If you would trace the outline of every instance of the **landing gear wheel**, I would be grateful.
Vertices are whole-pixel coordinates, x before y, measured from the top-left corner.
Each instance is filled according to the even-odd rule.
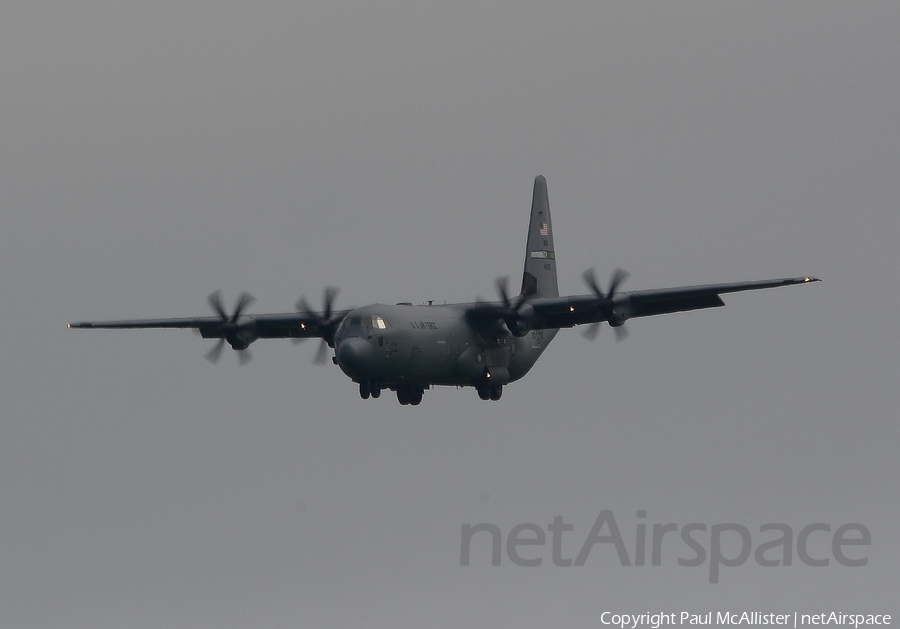
[[[490,399],[490,389],[489,385],[485,384],[480,384],[475,386],[479,397],[481,400],[486,400]]]
[[[396,390],[398,401],[401,405],[417,405],[421,402],[424,391],[422,387],[408,386],[398,386]]]
[[[368,382],[363,381],[359,383],[359,393],[361,398],[365,400],[369,398],[371,393],[370,388]]]
[[[381,389],[378,385],[372,384],[370,384],[370,393],[372,398],[375,399],[379,398],[381,394]]]
[[[498,384],[494,385],[489,385],[489,396],[492,401],[496,401],[500,399],[502,395],[502,385]]]

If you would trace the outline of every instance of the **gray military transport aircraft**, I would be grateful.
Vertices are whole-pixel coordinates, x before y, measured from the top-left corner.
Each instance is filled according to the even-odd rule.
[[[535,179],[521,292],[510,298],[505,278],[496,280],[500,301],[439,305],[377,304],[339,311],[332,308],[337,289],[325,289],[323,311],[313,311],[302,296],[294,313],[253,315],[243,313],[254,297],[244,292],[229,315],[217,291],[207,298],[216,316],[184,318],[71,323],[71,328],[193,328],[204,338],[220,339],[206,357],[212,362],[218,360],[225,341],[237,352],[241,365],[249,359],[248,346],[257,339],[288,338],[297,340],[315,337],[322,339],[316,362],[324,362],[328,348],[333,349],[332,361],[358,385],[362,399],[378,398],[384,389],[394,390],[401,405],[419,405],[425,390],[437,385],[475,388],[481,400],[500,400],[503,386],[525,376],[560,329],[586,324],[584,336],[593,340],[602,321],[615,329],[618,341],[625,336],[624,322],[630,318],[722,306],[721,294],[819,281],[810,276],[757,281],[623,292],[616,291],[628,274],[617,268],[605,292],[595,279],[593,268],[584,272],[583,279],[592,292],[583,295],[559,296],[546,180],[541,175]]]

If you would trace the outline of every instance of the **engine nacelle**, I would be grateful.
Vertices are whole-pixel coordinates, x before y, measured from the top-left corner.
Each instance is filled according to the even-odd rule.
[[[612,327],[621,327],[630,316],[629,310],[624,306],[620,305],[613,308],[607,318],[608,324]]]
[[[249,324],[225,325],[223,330],[225,339],[234,350],[244,350],[248,348],[250,344],[257,340],[258,336],[255,325],[251,323]]]
[[[517,316],[511,321],[507,322],[507,326],[512,334],[517,337],[525,336],[533,327],[535,315],[533,306],[527,302],[518,307]]]

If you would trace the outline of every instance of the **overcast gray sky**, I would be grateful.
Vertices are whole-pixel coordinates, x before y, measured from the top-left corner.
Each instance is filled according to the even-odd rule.
[[[0,625],[7,627],[484,627],[597,626],[601,612],[706,610],[894,613],[900,572],[898,429],[898,236],[900,232],[900,8],[894,3],[792,3],[396,2],[367,4],[333,1],[309,3],[156,2],[6,3],[0,10],[0,356]],[[632,273],[624,288],[634,289],[812,274],[823,283],[725,297],[727,308],[631,321],[628,341],[616,344],[608,328],[591,344],[573,330],[562,331],[527,378],[508,387],[500,403],[482,403],[471,389],[430,391],[419,407],[400,407],[392,395],[364,402],[337,367],[311,365],[316,344],[260,341],[245,368],[228,351],[216,366],[202,359],[213,342],[184,331],[81,331],[64,327],[75,320],[207,315],[206,294],[220,288],[229,304],[245,289],[257,296],[254,312],[289,312],[301,293],[317,304],[326,285],[340,286],[338,306],[491,297],[496,276],[520,278],[533,176],[547,176],[562,292],[586,292],[579,274],[592,265],[603,279],[618,265]],[[522,556],[544,558],[540,567],[491,566],[487,537],[473,543],[471,566],[460,567],[461,525],[493,522],[506,534],[519,523],[572,523],[562,554],[576,555],[601,510],[612,510],[631,550],[641,509],[648,523],[741,523],[761,542],[762,524],[807,525],[861,523],[871,531],[871,545],[847,553],[869,558],[864,568],[806,566],[764,568],[751,559],[709,584],[709,566],[679,567],[691,551],[673,536],[660,565],[621,567],[609,544],[597,546],[582,567],[556,567],[547,547],[523,547]],[[812,534],[811,553],[830,557],[828,535]]]

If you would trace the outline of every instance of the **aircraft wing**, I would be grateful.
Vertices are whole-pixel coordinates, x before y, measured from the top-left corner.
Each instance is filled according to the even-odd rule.
[[[595,294],[542,298],[529,302],[534,311],[534,328],[553,328],[570,327],[580,324],[608,321],[613,325],[618,325],[630,318],[723,306],[721,294],[800,284],[819,281],[816,277],[803,277],[658,289],[615,293],[611,297]]]
[[[144,319],[113,321],[69,323],[69,328],[108,329],[179,328],[197,329],[203,338],[224,338],[236,328],[243,332],[249,333],[255,338],[320,338],[334,332],[323,325],[323,313],[287,313],[283,314],[241,315],[235,321],[225,318],[211,316],[190,318]],[[329,320],[340,322],[350,310],[330,312]]]

